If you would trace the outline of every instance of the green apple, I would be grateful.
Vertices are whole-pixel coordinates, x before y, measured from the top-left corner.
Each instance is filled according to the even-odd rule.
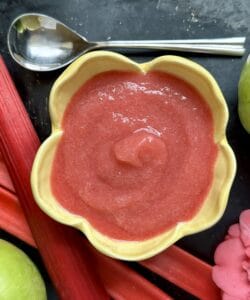
[[[241,123],[247,132],[250,133],[250,54],[242,70],[238,86],[238,111]]]
[[[0,239],[0,300],[47,300],[46,291],[44,282],[37,268],[27,255],[22,251],[18,248],[10,243],[4,240]]]

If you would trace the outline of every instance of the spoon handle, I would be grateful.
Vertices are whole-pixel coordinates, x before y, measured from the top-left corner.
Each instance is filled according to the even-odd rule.
[[[238,56],[242,56],[245,51],[244,45],[246,37],[234,37],[232,38],[208,39],[201,39],[179,40],[162,40],[156,41],[152,40],[146,41],[110,41],[94,42],[95,46],[94,49],[105,48],[116,48],[147,49],[170,50],[176,51],[191,52],[213,54],[223,55]]]

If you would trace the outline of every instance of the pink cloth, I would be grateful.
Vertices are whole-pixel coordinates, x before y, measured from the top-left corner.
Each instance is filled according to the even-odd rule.
[[[222,291],[222,300],[250,300],[250,209],[242,212],[240,216],[239,224],[235,224],[230,227],[224,241],[216,249],[214,258],[215,260],[215,265],[213,268],[213,279],[216,284]]]

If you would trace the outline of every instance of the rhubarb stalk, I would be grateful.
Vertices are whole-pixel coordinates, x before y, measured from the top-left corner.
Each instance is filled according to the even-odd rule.
[[[140,262],[143,266],[173,283],[177,285],[186,291],[202,300],[221,300],[221,294],[219,288],[215,284],[212,279],[212,267],[206,263],[202,261],[176,246],[171,246],[163,252],[152,258],[144,261]]]
[[[56,289],[60,299],[65,300],[96,300],[108,299],[108,296],[101,283],[94,271],[86,248],[84,244],[81,234],[74,229],[55,222],[41,211],[36,204],[33,198],[30,183],[30,174],[34,158],[40,143],[37,135],[21,100],[16,90],[2,58],[0,58],[0,148],[19,199],[37,246]]]

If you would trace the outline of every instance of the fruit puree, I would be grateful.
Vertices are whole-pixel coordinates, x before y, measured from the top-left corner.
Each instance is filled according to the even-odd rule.
[[[84,84],[73,97],[65,112],[62,124],[63,134],[58,146],[53,164],[51,181],[52,191],[60,204],[68,210],[87,219],[97,230],[110,237],[123,240],[143,240],[159,234],[174,226],[178,222],[190,220],[199,210],[208,192],[212,182],[214,165],[217,153],[217,147],[213,140],[213,121],[210,109],[201,96],[192,86],[180,79],[162,72],[152,72],[145,74],[126,72],[111,71],[97,75]]]

